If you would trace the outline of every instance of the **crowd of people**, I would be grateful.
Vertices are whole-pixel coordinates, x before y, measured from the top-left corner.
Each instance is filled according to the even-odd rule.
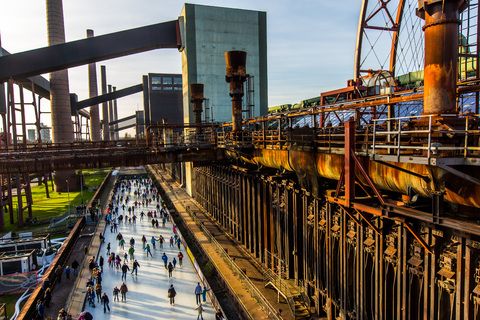
[[[160,256],[168,276],[169,284],[166,294],[171,306],[175,306],[175,298],[177,294],[174,277],[175,272],[183,266],[184,253],[182,251],[182,240],[176,226],[173,222],[169,212],[159,195],[157,189],[149,178],[130,179],[126,178],[118,181],[114,188],[114,193],[105,215],[106,227],[105,232],[110,232],[117,243],[106,242],[97,261],[98,267],[92,271],[92,280],[97,283],[98,274],[105,272],[103,265],[106,259],[108,272],[118,272],[121,276],[119,284],[114,287],[112,294],[114,303],[127,303],[128,282],[130,277],[142,277],[142,267],[137,258],[141,254],[143,259],[153,259],[153,253]],[[135,235],[127,238],[121,231],[122,227],[133,227],[139,224],[148,224],[152,226],[153,230],[152,234],[139,234],[137,239]],[[108,294],[101,290],[97,291],[95,286],[89,290],[90,294],[88,301],[92,301],[92,307],[96,298],[104,305],[104,312],[109,312],[110,308]],[[196,309],[198,313],[198,319],[203,319],[202,314],[204,310],[203,304],[207,303],[207,288],[200,286],[203,299],[197,301]],[[167,230],[171,230],[173,235],[167,236]],[[191,291],[196,295],[198,290],[195,288]],[[100,240],[104,242],[106,238],[102,235]],[[177,250],[175,254],[171,254],[171,250]],[[164,251],[170,251],[169,255]],[[169,250],[164,250],[168,246]],[[101,298],[97,297],[101,294]]]
[[[176,294],[174,273],[183,266],[184,253],[182,251],[182,240],[165,204],[161,199],[155,186],[149,178],[120,178],[115,185],[112,198],[104,213],[104,218],[106,223],[105,232],[110,232],[111,236],[100,234],[101,249],[98,257],[91,256],[87,257],[90,278],[86,285],[86,302],[89,307],[94,308],[100,304],[104,313],[111,312],[112,308],[109,294],[102,286],[103,273],[121,274],[118,284],[114,286],[112,293],[113,303],[127,303],[127,294],[129,290],[127,283],[131,277],[142,277],[141,271],[142,267],[136,256],[143,255],[142,259],[153,259],[154,254],[159,256],[163,263],[169,283],[166,295],[171,306],[174,307]],[[197,319],[203,319],[207,297],[208,288],[198,283],[192,290],[192,304],[194,298],[196,303]],[[138,223],[146,223],[151,224],[155,234],[143,234],[137,238],[133,237],[127,238],[121,233],[122,227],[133,227]],[[55,271],[56,282],[61,283],[63,275],[68,282],[78,274],[79,262],[75,261],[71,265],[63,268],[60,264]],[[40,319],[44,318],[45,308],[48,308],[51,300],[51,289],[47,280],[45,283],[44,298],[38,301],[37,310]],[[62,308],[57,316],[59,320],[72,319]],[[88,320],[92,315],[88,312],[83,312],[82,319]],[[216,315],[216,319],[224,319],[220,310]],[[106,238],[115,239],[116,243],[106,242]],[[170,227],[173,235],[168,236]],[[177,252],[172,255],[173,249]],[[89,252],[87,247],[84,252]]]

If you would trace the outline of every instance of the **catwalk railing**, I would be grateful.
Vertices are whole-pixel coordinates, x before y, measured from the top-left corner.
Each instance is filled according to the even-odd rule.
[[[215,249],[229,266],[231,267],[235,274],[238,275],[242,282],[250,293],[269,316],[273,319],[282,319],[278,313],[272,305],[268,301],[262,293],[258,290],[245,273],[235,262],[225,250],[222,246],[198,218],[189,206],[185,206],[187,212],[193,220],[200,228],[211,244],[213,244]],[[215,262],[216,261],[211,260],[218,270],[219,268]],[[246,307],[242,304],[243,308],[248,311]],[[242,302],[238,300],[240,303]]]
[[[244,122],[242,131],[232,132],[230,124],[172,125],[153,125],[146,128],[145,138],[113,141],[48,144],[11,145],[0,149],[0,173],[49,171],[63,169],[109,166],[192,161],[209,161],[222,160],[222,149],[241,149],[243,153],[257,149],[286,150],[295,149],[310,150],[321,153],[344,154],[344,124],[339,120],[336,126],[325,122],[325,114],[311,112],[311,114],[300,113],[253,119]],[[369,111],[363,110],[361,114],[356,114],[355,152],[376,160],[419,163],[433,165],[480,165],[480,116],[475,114],[407,116],[401,117],[385,117],[373,118]],[[338,119],[347,118],[345,114],[341,117],[337,114]]]

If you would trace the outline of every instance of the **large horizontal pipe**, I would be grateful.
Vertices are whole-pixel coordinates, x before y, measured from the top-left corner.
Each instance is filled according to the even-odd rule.
[[[382,190],[408,194],[412,191],[417,194],[424,197],[432,197],[432,192],[444,187],[445,193],[445,200],[452,203],[480,208],[480,186],[456,176],[439,167],[434,167],[421,164],[407,163],[394,163],[390,166],[365,158],[363,162],[366,171],[376,187]],[[339,181],[344,165],[344,155],[315,153],[307,151],[256,149],[251,158],[241,157],[244,161],[254,164],[272,168],[294,172],[300,177],[320,177]],[[356,175],[359,181],[365,182],[362,176]],[[238,158],[236,154],[228,153],[230,157]],[[414,172],[414,176],[406,172]]]
[[[0,57],[0,83],[11,78],[24,78],[65,69],[95,62],[119,57],[161,48],[179,48],[181,42],[178,23],[178,20],[166,22],[132,29],[70,42],[50,46],[4,56]]]

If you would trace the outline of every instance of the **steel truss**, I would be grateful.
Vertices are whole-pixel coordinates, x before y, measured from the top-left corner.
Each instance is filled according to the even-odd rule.
[[[247,249],[265,268],[282,277],[286,283],[293,283],[305,296],[305,301],[310,304],[312,313],[332,319],[339,317],[352,319],[478,319],[480,295],[480,243],[477,236],[413,219],[398,219],[393,216],[377,216],[335,203],[329,195],[333,190],[314,195],[299,185],[294,177],[264,174],[232,166],[195,167],[193,196],[223,227],[226,231]]]

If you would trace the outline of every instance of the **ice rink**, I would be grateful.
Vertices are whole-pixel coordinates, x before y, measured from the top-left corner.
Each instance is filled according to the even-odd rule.
[[[170,248],[169,239],[173,234],[172,223],[167,221],[164,229],[159,218],[159,228],[154,228],[146,215],[140,222],[140,211],[156,210],[156,203],[152,202],[149,207],[142,207],[136,210],[137,220],[136,224],[120,223],[118,231],[122,233],[125,240],[125,250],[129,249],[129,241],[132,236],[135,240],[135,257],[140,265],[138,276],[131,275],[128,271],[126,283],[128,287],[127,302],[113,302],[113,288],[122,284],[121,277],[122,271],[108,266],[106,245],[111,242],[111,251],[119,254],[123,261],[124,250],[119,248],[115,233],[111,233],[108,225],[105,234],[105,243],[101,248],[101,254],[105,258],[102,286],[103,290],[109,296],[111,312],[104,313],[102,304],[96,302],[95,308],[89,306],[87,301],[85,310],[93,314],[95,319],[197,319],[198,314],[194,291],[196,284],[200,281],[188,256],[182,244],[181,248],[184,256],[182,268],[178,264],[173,272],[173,278],[168,279],[168,272],[165,268],[161,256],[165,251],[170,261],[179,253],[177,246]],[[207,296],[207,303],[203,305],[205,310],[203,314],[204,319],[214,319],[215,312]],[[147,257],[142,248],[142,235],[144,235],[152,248],[153,257]],[[167,292],[172,283],[177,293],[174,306],[170,306]],[[158,241],[154,250],[150,241],[152,235],[157,238],[161,234],[166,241],[160,250]],[[120,206],[118,214],[128,215],[127,206],[124,213]],[[133,205],[133,193],[131,193],[128,206]],[[132,268],[131,261],[127,264]]]

